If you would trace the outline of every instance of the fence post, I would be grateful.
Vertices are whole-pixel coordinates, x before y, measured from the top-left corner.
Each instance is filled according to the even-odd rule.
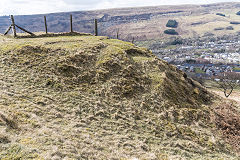
[[[73,30],[72,19],[72,13],[70,16],[70,31],[72,34]]]
[[[45,29],[46,34],[48,34],[47,22],[46,17],[45,15],[44,17]]]
[[[35,36],[35,34],[31,33],[33,32],[28,31],[25,29],[15,24],[15,26],[22,30],[23,31],[32,35],[33,36]]]
[[[132,43],[134,43],[134,39],[135,40],[133,36],[132,38]]]
[[[119,27],[117,30],[117,39],[119,39]]]
[[[95,36],[98,36],[98,24],[96,23],[98,23],[96,18],[95,20],[94,18],[95,28]]]
[[[12,29],[12,25],[11,24],[4,34],[5,35],[7,35],[10,30]]]
[[[16,37],[17,36],[16,31],[15,23],[13,15],[11,15],[12,26],[13,32],[13,36]]]

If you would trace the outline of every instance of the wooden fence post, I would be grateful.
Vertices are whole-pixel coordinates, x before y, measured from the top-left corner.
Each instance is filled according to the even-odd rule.
[[[48,34],[47,22],[46,17],[45,15],[44,17],[45,29],[46,34]]]
[[[72,34],[73,30],[72,17],[72,13],[70,16],[70,31]]]
[[[98,36],[98,24],[96,23],[98,23],[97,20],[97,19],[94,20],[95,26],[95,36]]]
[[[11,24],[4,34],[5,35],[7,35],[10,30],[12,29],[12,25]]]
[[[11,15],[12,25],[13,32],[13,36],[16,37],[17,36],[16,31],[15,23],[13,15]]]
[[[117,39],[119,39],[119,29],[117,29]]]
[[[5,35],[7,35],[10,30],[12,29],[13,30],[13,34],[14,38],[17,37],[16,28],[16,27],[23,31],[32,35],[33,36],[35,36],[35,34],[31,33],[33,32],[28,31],[25,29],[15,24],[14,18],[13,15],[10,16],[12,23],[4,34]]]
[[[30,34],[30,35],[35,36],[35,34],[31,33],[33,32],[28,31],[25,29],[15,24],[15,26],[22,30],[23,31]]]

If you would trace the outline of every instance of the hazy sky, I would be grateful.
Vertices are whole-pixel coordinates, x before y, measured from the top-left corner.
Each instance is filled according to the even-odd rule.
[[[0,0],[0,15],[19,14],[34,14],[47,13],[58,12],[73,11],[90,10],[97,9],[114,8],[125,7],[146,6],[162,5],[185,4],[203,4],[221,2],[233,2],[231,1],[239,2],[240,0]]]

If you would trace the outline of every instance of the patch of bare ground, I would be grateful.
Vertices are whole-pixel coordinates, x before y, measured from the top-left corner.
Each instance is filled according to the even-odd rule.
[[[215,106],[217,107],[214,107],[215,117],[215,122],[217,127],[221,132],[223,138],[233,146],[234,146],[234,148],[240,155],[240,118],[239,105],[234,105],[234,103],[230,100],[224,100],[226,101],[222,101]]]
[[[237,153],[240,154],[240,94],[239,90],[234,90],[231,95],[227,98],[225,97],[224,92],[217,89],[210,89],[208,90],[220,96],[222,98],[215,104],[214,105],[214,120],[216,124],[217,127],[221,133],[223,138],[229,143],[233,146]]]

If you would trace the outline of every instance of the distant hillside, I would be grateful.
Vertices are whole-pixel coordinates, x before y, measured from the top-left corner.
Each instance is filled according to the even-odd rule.
[[[0,159],[6,160],[21,159],[130,159],[224,159],[237,159],[240,148],[239,126],[240,122],[239,111],[236,107],[234,102],[223,101],[209,92],[198,83],[189,78],[184,73],[173,66],[159,59],[146,49],[137,47],[130,43],[112,39],[83,35],[40,38],[14,39],[0,36],[0,155]]]
[[[166,6],[148,7],[133,8],[111,9],[107,10],[85,11],[80,12],[58,13],[46,14],[50,32],[64,32],[69,31],[69,15],[73,13],[74,29],[75,31],[93,33],[93,19],[95,18],[99,19],[99,26],[100,34],[105,36],[116,37],[117,31],[118,29],[120,38],[126,40],[131,40],[133,36],[137,40],[159,39],[159,37],[167,36],[163,31],[167,29],[166,25],[169,19],[175,19],[178,23],[176,30],[179,35],[185,37],[203,35],[210,32],[214,34],[219,35],[234,33],[240,31],[240,25],[236,24],[236,22],[240,22],[239,17],[240,16],[235,14],[240,11],[240,3],[218,3],[220,4],[198,5]],[[23,16],[16,16],[16,23],[25,28],[33,32],[44,31],[43,15],[25,15]],[[4,32],[10,24],[9,16],[0,17],[0,33]],[[224,28],[220,30],[215,28]],[[228,27],[232,29],[224,29]],[[226,16],[219,16],[222,15]]]

